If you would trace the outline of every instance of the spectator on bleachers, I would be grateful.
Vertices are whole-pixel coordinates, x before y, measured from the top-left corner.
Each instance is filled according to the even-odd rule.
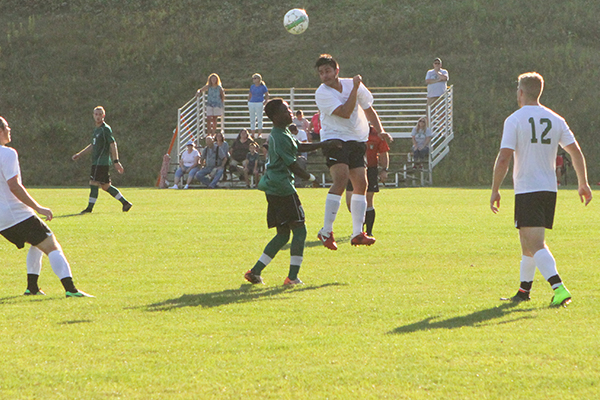
[[[432,131],[427,125],[427,121],[425,117],[421,117],[418,121],[417,125],[413,129],[411,134],[412,140],[412,150],[415,164],[416,162],[420,166],[424,161],[428,161],[429,153],[429,145],[432,139],[433,135]]]
[[[246,159],[246,157],[250,150],[250,146],[254,141],[249,135],[247,129],[241,129],[231,147],[229,165],[229,170],[231,174],[235,173],[241,178],[243,175],[243,164]]]
[[[320,133],[321,129],[320,118],[320,113],[317,111],[313,116],[310,121],[308,132],[311,138],[311,142],[316,140],[320,142]]]
[[[208,129],[207,130],[208,135],[211,136],[215,134],[216,130],[217,121],[220,116],[221,120],[221,128],[223,123],[222,119],[224,112],[224,105],[225,95],[219,75],[213,73],[208,76],[206,85],[201,88],[197,91],[196,97],[201,96],[203,92],[207,91],[207,97],[206,112]]]
[[[246,156],[246,159],[243,164],[244,168],[244,176],[246,184],[246,187],[251,188],[250,179],[250,175],[254,175],[254,185],[258,184],[259,176],[259,169],[260,155],[258,152],[259,146],[256,142],[252,142],[249,147],[249,151]]]
[[[296,116],[293,120],[293,124],[297,127],[298,131],[302,131],[305,132],[298,137],[306,137],[306,142],[311,142],[310,138],[308,134],[309,132],[310,122],[305,118],[302,110],[298,110],[295,114]]]
[[[206,136],[206,147],[202,150],[201,157],[201,162],[202,168],[195,174],[195,179],[212,189],[216,188],[217,185],[223,174],[226,162],[227,162],[227,153],[224,153],[222,147],[218,147],[211,136]],[[209,175],[213,180],[209,180]]]
[[[186,150],[181,154],[179,162],[179,166],[175,173],[174,184],[170,189],[178,189],[179,187],[180,181],[184,174],[188,174],[187,181],[183,189],[188,189],[195,175],[199,169],[200,155],[197,149],[195,149],[194,142],[190,140],[186,144]]]
[[[433,60],[433,69],[427,71],[426,77],[427,91],[427,104],[428,106],[432,104],[440,97],[446,92],[447,86],[447,82],[449,77],[448,71],[442,68],[442,61],[439,57]]]
[[[255,138],[255,132],[258,124],[258,138],[262,138],[263,118],[263,109],[265,104],[269,97],[268,89],[260,74],[256,73],[252,77],[253,85],[251,85],[248,97],[248,104],[250,119],[251,134],[253,139]]]

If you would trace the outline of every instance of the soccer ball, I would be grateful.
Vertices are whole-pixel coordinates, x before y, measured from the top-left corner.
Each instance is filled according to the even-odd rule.
[[[289,33],[294,34],[300,34],[304,32],[307,28],[309,23],[309,19],[307,14],[305,10],[301,9],[292,9],[285,14],[283,24],[285,28]]]

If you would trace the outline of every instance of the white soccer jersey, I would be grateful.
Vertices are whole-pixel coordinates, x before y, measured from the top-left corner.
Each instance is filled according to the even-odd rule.
[[[16,150],[4,146],[0,146],[0,231],[7,229],[35,215],[34,211],[29,207],[16,198],[10,190],[7,181],[18,175],[19,182],[21,182],[20,169]]]
[[[557,181],[555,171],[558,146],[565,147],[575,142],[574,136],[564,119],[559,115],[548,108],[541,106],[524,106],[516,111],[505,120],[501,148],[506,148],[514,150],[514,158],[513,177],[515,194],[543,191],[557,192]]]
[[[322,141],[333,139],[339,139],[345,141],[354,141],[365,142],[368,140],[369,128],[369,123],[363,110],[370,108],[373,103],[373,97],[369,90],[361,83],[358,90],[356,106],[349,119],[344,118],[334,115],[333,112],[340,106],[345,104],[353,88],[353,79],[349,78],[341,78],[342,92],[332,88],[324,84],[320,85],[315,94],[316,103],[320,112],[321,129],[320,134]]]

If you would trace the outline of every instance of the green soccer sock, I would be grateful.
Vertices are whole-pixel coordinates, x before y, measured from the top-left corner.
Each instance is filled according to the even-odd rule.
[[[307,226],[303,225],[292,230],[293,235],[290,250],[290,265],[288,277],[291,281],[296,279],[303,259],[303,254],[307,232],[306,227]]]
[[[127,204],[128,202],[122,195],[119,190],[115,187],[111,185],[107,190],[108,193],[123,204]]]
[[[289,228],[280,227],[277,234],[266,246],[263,254],[251,270],[254,275],[260,275],[262,271],[276,255],[279,251],[289,240],[290,233]]]
[[[93,208],[97,200],[99,192],[99,187],[94,185],[90,185],[90,189],[89,202],[87,209],[87,210],[92,211]]]

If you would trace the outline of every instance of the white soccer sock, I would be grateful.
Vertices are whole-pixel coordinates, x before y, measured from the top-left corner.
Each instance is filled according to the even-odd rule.
[[[333,224],[336,218],[341,202],[342,196],[329,193],[326,198],[325,211],[323,233],[328,234],[333,231]]]
[[[353,194],[351,198],[351,204],[350,208],[352,217],[353,225],[353,232],[352,237],[356,236],[363,232],[363,227],[367,205],[366,195]]]
[[[48,254],[49,261],[54,272],[58,277],[61,280],[68,277],[72,277],[70,266],[63,253],[62,250],[54,250]]]
[[[303,256],[291,256],[290,259],[290,265],[297,266],[301,266],[303,260]]]
[[[34,246],[31,246],[26,257],[27,273],[30,274],[40,275],[42,266],[42,258],[44,253],[41,250]]]
[[[558,274],[556,266],[556,262],[552,254],[547,248],[543,248],[536,252],[533,257],[537,266],[537,267],[545,279],[548,280],[549,278]]]
[[[520,282],[531,282],[534,280],[536,264],[534,258],[522,255],[522,259],[520,265]]]

